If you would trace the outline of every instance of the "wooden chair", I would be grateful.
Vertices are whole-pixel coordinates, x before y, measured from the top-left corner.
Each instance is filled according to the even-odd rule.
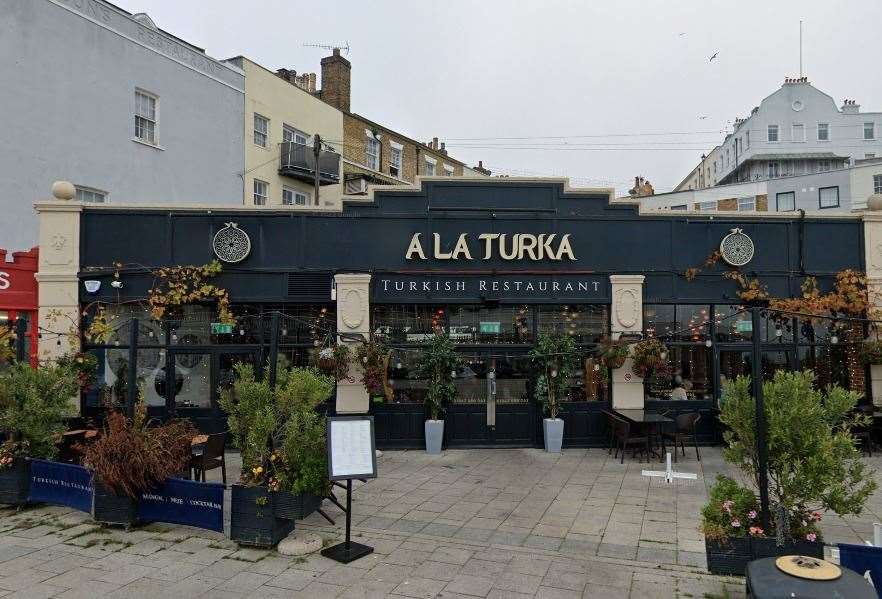
[[[205,471],[222,468],[222,480],[224,485],[226,485],[226,471],[224,450],[226,437],[226,432],[221,433],[213,434],[207,436],[207,441],[200,446],[193,448],[193,453],[190,466],[193,472],[193,478],[198,481],[201,474],[201,481],[206,483]]]
[[[615,417],[616,456],[621,449],[620,463],[623,463],[625,453],[629,447],[632,447],[632,458],[636,457],[638,450],[648,457],[649,453],[649,438],[646,434],[634,435],[631,431],[631,423],[623,419]]]
[[[675,419],[675,430],[672,432],[661,431],[662,438],[672,440],[674,452],[673,451],[674,460],[677,461],[677,447],[679,443],[683,455],[685,458],[685,439],[690,436],[696,452],[696,459],[700,462],[700,454],[698,449],[696,432],[697,424],[701,417],[699,413],[694,412],[677,415]]]

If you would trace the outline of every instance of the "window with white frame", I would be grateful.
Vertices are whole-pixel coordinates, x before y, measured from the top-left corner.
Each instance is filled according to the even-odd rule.
[[[748,197],[746,198],[738,198],[737,203],[737,211],[754,211],[756,208],[756,202],[755,197]]]
[[[871,159],[876,157],[875,154],[876,153],[865,153],[864,159]]]
[[[453,176],[455,171],[453,166],[446,164],[443,165],[444,176]]]
[[[778,125],[768,125],[767,130],[767,141],[772,142],[776,142],[779,140],[778,135]]]
[[[365,153],[366,151],[365,162],[367,167],[373,170],[379,170],[380,165],[380,161],[379,157],[380,153],[380,141],[373,137],[366,137]]]
[[[817,137],[818,141],[829,141],[830,137],[829,136],[829,123],[818,123],[817,130]]]
[[[307,134],[297,129],[286,124],[283,124],[282,141],[284,143],[294,143],[306,145],[309,137]]]
[[[823,209],[837,207],[839,206],[839,190],[838,186],[833,186],[831,187],[827,187],[819,188],[819,208]]]
[[[425,176],[435,176],[435,171],[436,161],[427,157],[425,161]]]
[[[157,145],[158,133],[158,97],[142,90],[135,90],[135,138],[148,144]]]
[[[306,206],[309,202],[309,194],[304,193],[287,187],[283,187],[282,194],[282,204],[287,205]]]
[[[794,190],[789,192],[781,192],[776,194],[776,209],[778,212],[795,211],[795,194]]]
[[[688,209],[686,204],[681,204],[683,205],[674,205],[670,207],[670,210],[684,211]]]
[[[882,194],[882,174],[873,175],[874,194]]]
[[[254,113],[253,118],[253,140],[255,145],[262,147],[267,148],[269,143],[269,119],[257,113]]]
[[[714,211],[717,209],[718,205],[716,201],[704,201],[699,203],[699,211]]]
[[[253,179],[253,201],[254,205],[261,206],[266,205],[268,197],[268,191],[269,183],[256,179]]]
[[[779,162],[775,161],[768,161],[768,178],[775,178],[779,176],[780,172],[780,166]]]
[[[875,139],[875,127],[873,122],[866,122],[863,127],[864,139],[867,140],[871,140]]]
[[[803,124],[792,124],[792,140],[795,142],[805,142],[805,129]]]
[[[750,144],[750,132],[749,130],[745,132],[745,148],[749,150]]]
[[[390,159],[389,170],[391,176],[398,177],[402,177],[402,160],[403,146],[400,145],[393,142],[390,146]]]
[[[76,200],[81,202],[90,203],[106,203],[107,193],[93,188],[76,186]]]
[[[819,160],[818,163],[818,171],[821,172],[825,172],[831,170],[831,164],[830,160]]]

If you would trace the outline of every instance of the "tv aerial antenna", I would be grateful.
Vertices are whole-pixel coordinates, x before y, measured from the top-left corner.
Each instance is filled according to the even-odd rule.
[[[326,44],[302,44],[302,47],[309,47],[320,48],[331,51],[335,50],[335,49],[343,51],[348,57],[351,49],[348,40],[343,44],[336,45]]]

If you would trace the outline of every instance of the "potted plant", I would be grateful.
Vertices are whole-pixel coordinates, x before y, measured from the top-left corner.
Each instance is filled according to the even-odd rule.
[[[97,358],[93,354],[85,352],[72,352],[59,357],[56,363],[60,366],[67,367],[75,372],[80,388],[84,391],[88,391],[95,382],[98,363]]]
[[[65,428],[64,419],[76,414],[72,400],[76,395],[79,387],[76,373],[68,366],[49,364],[32,369],[27,363],[13,363],[0,376],[0,428],[7,434],[7,440],[0,448],[0,503],[21,505],[27,502],[30,479],[29,458],[54,459],[58,450],[56,443]]]
[[[316,412],[316,407],[330,398],[334,390],[334,382],[332,378],[310,369],[295,368],[283,374],[276,389],[276,400],[282,425],[276,435],[275,450],[269,456],[270,487],[275,491],[274,504],[277,517],[302,520],[316,510],[330,490],[330,483],[327,472],[326,439],[326,420]]]
[[[633,347],[632,354],[632,371],[638,376],[645,378],[665,359],[667,353],[666,346],[656,339],[649,339],[636,343]]]
[[[103,435],[84,448],[84,465],[93,471],[93,488],[92,516],[95,521],[129,527],[137,521],[137,500],[141,494],[157,487],[167,478],[174,477],[188,470],[192,451],[191,441],[198,431],[187,421],[174,420],[159,426],[148,426],[145,405],[140,401],[135,407],[134,416],[131,420],[119,411],[113,411],[108,415]]]
[[[543,430],[545,451],[558,454],[562,448],[564,421],[559,418],[560,402],[567,396],[569,380],[574,368],[576,348],[574,339],[570,335],[553,333],[540,335],[536,346],[530,354],[539,371],[535,393],[537,399],[541,402],[548,417],[543,420]]]
[[[878,365],[882,364],[882,341],[875,340],[870,342],[870,340],[862,342],[860,350],[860,356],[862,364],[867,365]]]
[[[424,424],[426,452],[431,455],[441,454],[444,432],[444,421],[442,417],[448,403],[456,397],[457,389],[453,381],[456,375],[456,369],[459,364],[459,358],[456,353],[454,343],[446,333],[437,332],[423,343],[417,362],[417,376],[427,381],[427,388],[425,398],[425,405],[429,417]]]
[[[220,404],[227,414],[232,443],[241,453],[242,471],[239,483],[231,485],[231,538],[240,544],[271,548],[295,529],[293,519],[277,517],[274,507],[275,491],[279,488],[270,468],[270,457],[273,453],[274,437],[279,428],[279,414],[274,391],[266,379],[259,380],[256,376],[252,365],[238,362],[234,366],[235,380],[232,386],[221,393]],[[280,378],[284,379],[286,371],[280,370]]]
[[[629,354],[629,348],[627,343],[616,340],[615,341],[608,337],[604,337],[600,342],[599,349],[599,356],[601,364],[608,369],[614,369],[621,368],[624,364]]]
[[[356,351],[356,358],[362,369],[362,382],[369,397],[377,404],[385,401],[387,394],[387,386],[388,350],[380,344],[374,341],[360,344]]]
[[[344,379],[348,376],[350,365],[350,349],[347,345],[339,344],[332,347],[326,347],[311,353],[311,365],[327,376],[333,377],[336,381],[340,381]]]
[[[772,380],[763,384],[768,440],[768,475],[772,517],[768,529],[763,529],[758,520],[759,507],[755,497],[758,486],[755,410],[749,377],[739,377],[725,384],[726,401],[721,408],[720,420],[726,426],[724,458],[743,472],[754,488],[742,486],[730,479],[720,478],[712,489],[710,500],[702,511],[702,527],[705,534],[709,570],[721,574],[743,574],[747,562],[757,558],[794,553],[823,557],[823,545],[817,523],[825,510],[841,515],[860,514],[866,501],[876,488],[872,473],[861,460],[850,429],[865,423],[866,417],[852,413],[860,394],[835,386],[823,391],[814,389],[813,373],[778,371]]]

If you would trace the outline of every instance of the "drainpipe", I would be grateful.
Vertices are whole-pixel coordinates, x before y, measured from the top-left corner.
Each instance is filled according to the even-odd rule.
[[[798,236],[799,258],[799,270],[801,275],[805,276],[804,245],[805,209],[799,209],[800,216],[799,223]]]

